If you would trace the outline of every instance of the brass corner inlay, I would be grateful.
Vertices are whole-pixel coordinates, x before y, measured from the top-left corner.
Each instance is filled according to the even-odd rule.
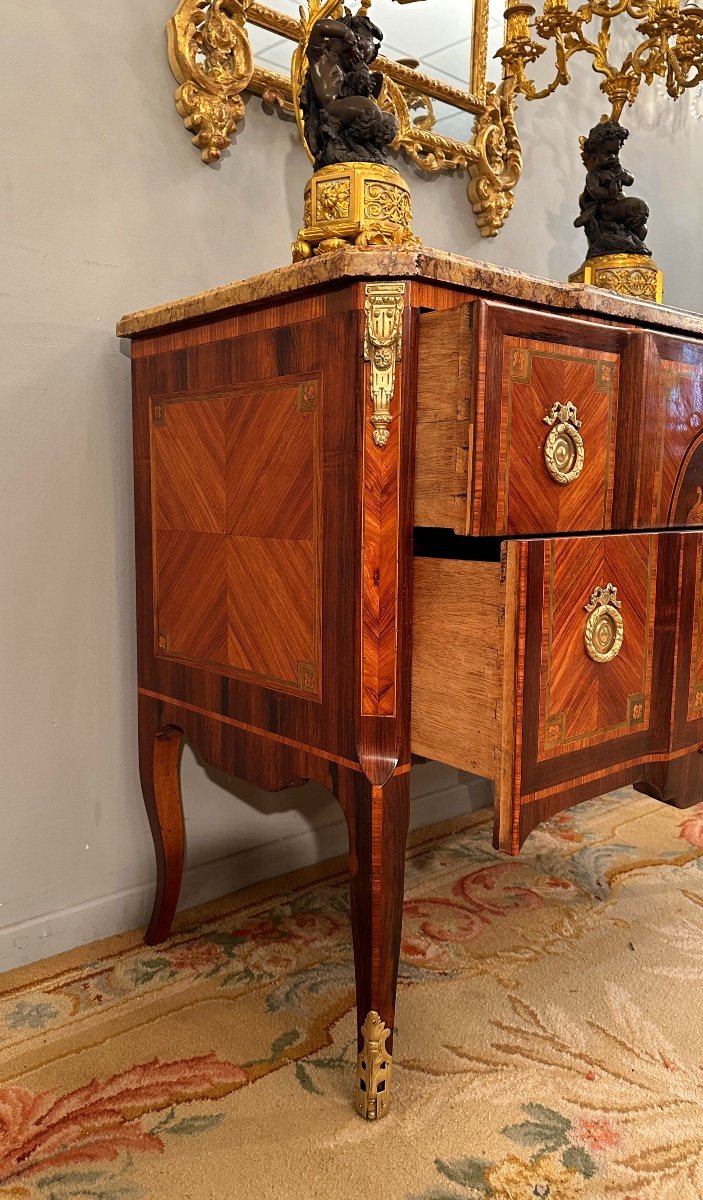
[[[557,402],[553,406],[551,412],[543,418],[543,422],[552,427],[544,446],[544,454],[545,464],[551,477],[559,484],[568,484],[578,478],[583,468],[585,456],[585,449],[582,437],[579,431],[582,423],[578,418],[576,408],[573,403],[562,404]]]
[[[160,630],[157,636],[157,643],[159,651],[166,653],[169,651],[169,636],[168,631]]]
[[[514,382],[527,384],[531,381],[532,369],[532,356],[531,351],[523,347],[517,347],[512,349],[510,363],[510,379]]]
[[[628,724],[638,724],[644,721],[645,713],[645,698],[643,692],[629,697],[628,698]]]
[[[549,749],[558,746],[564,741],[565,729],[565,713],[562,712],[548,717],[545,724],[544,738],[545,748]]]
[[[619,610],[623,603],[617,599],[617,588],[609,582],[605,588],[597,587],[593,592],[588,603],[584,607],[589,614],[584,632],[584,642],[587,653],[595,661],[601,663],[612,661],[620,651],[624,636],[623,618]]]
[[[298,662],[298,682],[300,690],[306,692],[313,693],[317,693],[317,669],[314,664]]]
[[[362,1027],[363,1044],[357,1060],[355,1099],[355,1109],[368,1120],[375,1120],[385,1115],[390,1105],[390,1091],[392,1058],[385,1047],[391,1032],[385,1025],[378,1014],[372,1010],[368,1014]]]
[[[614,380],[614,372],[615,368],[613,363],[600,360],[596,362],[596,375],[595,390],[599,392],[609,393],[612,391]]]
[[[313,412],[317,406],[317,380],[310,380],[299,384],[296,405],[297,411],[302,414]]]
[[[154,402],[152,406],[152,421],[155,426],[161,426],[165,425],[166,410],[164,404],[160,402]]]
[[[371,364],[371,386],[373,441],[381,449],[387,444],[393,419],[390,408],[395,386],[396,365],[402,355],[402,322],[406,285],[398,282],[367,284],[365,290],[365,324],[364,359]]]

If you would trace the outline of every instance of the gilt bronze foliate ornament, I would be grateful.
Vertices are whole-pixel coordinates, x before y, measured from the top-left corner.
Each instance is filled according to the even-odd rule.
[[[411,231],[411,204],[408,186],[396,170],[386,165],[387,151],[399,134],[398,120],[381,104],[384,81],[383,73],[369,69],[377,57],[383,35],[367,14],[370,0],[363,0],[357,14],[341,8],[338,0],[328,0],[318,8],[311,4],[309,16],[301,7],[301,41],[293,57],[292,79],[295,113],[304,144],[316,171],[306,186],[304,224],[292,249],[294,261],[352,245],[358,248],[381,245],[396,246],[419,244]]]
[[[646,243],[649,208],[643,200],[634,196],[625,196],[623,190],[634,184],[634,178],[620,163],[620,150],[630,133],[616,121],[603,120],[590,131],[588,138],[581,138],[582,158],[587,170],[586,183],[579,200],[580,213],[573,224],[584,229],[588,244],[586,259],[582,267],[568,278],[572,282],[584,282],[629,296],[661,302],[663,297],[663,277],[653,261]]]

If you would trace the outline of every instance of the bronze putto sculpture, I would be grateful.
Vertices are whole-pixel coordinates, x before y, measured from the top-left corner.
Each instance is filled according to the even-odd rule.
[[[308,72],[300,92],[305,137],[317,170],[336,163],[351,162],[385,163],[387,148],[396,136],[398,128],[396,118],[379,107],[378,100],[383,82],[382,72],[369,70],[378,54],[383,34],[362,9],[353,16],[347,8],[340,19],[322,17],[313,25],[306,48]]]
[[[383,34],[367,15],[371,0],[364,0],[355,14],[336,0],[308,0],[309,14],[301,8],[301,37],[292,62],[293,103],[300,132],[315,171],[305,187],[304,222],[292,247],[294,261],[349,248],[364,249],[376,246],[412,247],[420,244],[411,229],[411,203],[409,186],[397,170],[386,163],[387,152],[399,132],[398,118],[379,104],[384,88],[384,73],[370,68],[379,55]]]
[[[649,208],[644,201],[636,197],[625,197],[622,189],[633,185],[634,177],[622,167],[619,157],[620,151],[630,132],[615,121],[607,121],[596,125],[582,142],[582,158],[587,170],[586,184],[579,199],[580,215],[574,222],[575,226],[584,228],[588,243],[587,260],[607,255],[622,254],[652,256],[645,243]]]

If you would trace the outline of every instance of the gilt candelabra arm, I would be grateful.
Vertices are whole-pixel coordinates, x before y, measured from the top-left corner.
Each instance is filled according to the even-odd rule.
[[[584,52],[591,56],[593,70],[605,77],[600,86],[611,102],[613,119],[618,119],[625,104],[634,102],[642,81],[650,85],[656,77],[664,78],[668,94],[674,98],[703,81],[703,9],[695,6],[680,9],[678,0],[589,0],[573,11],[566,0],[545,0],[543,11],[539,16],[532,5],[522,3],[511,5],[506,11],[506,41],[496,55],[503,63],[504,77],[514,79],[515,90],[530,100],[542,99],[570,82],[568,62],[575,53]],[[610,60],[612,20],[624,15],[634,21],[637,33],[644,36],[639,46],[618,65]],[[528,66],[542,56],[550,42],[554,43],[556,71],[553,81],[539,89],[528,75]],[[594,19],[600,21],[600,28],[593,40],[586,37],[585,28]]]
[[[695,7],[685,9],[678,13],[677,34],[674,46],[667,44],[667,68],[666,85],[668,94],[676,100],[684,91],[697,86],[703,81],[703,10]]]

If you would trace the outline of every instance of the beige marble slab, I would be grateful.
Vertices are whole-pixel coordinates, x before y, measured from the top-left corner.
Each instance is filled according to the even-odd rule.
[[[590,313],[703,336],[703,315],[621,297],[607,291],[579,284],[561,283],[429,248],[416,250],[350,249],[321,256],[191,296],[126,315],[117,325],[117,336],[130,337],[312,288],[329,282],[358,278],[401,278],[434,281],[481,293],[486,293],[573,312]]]

